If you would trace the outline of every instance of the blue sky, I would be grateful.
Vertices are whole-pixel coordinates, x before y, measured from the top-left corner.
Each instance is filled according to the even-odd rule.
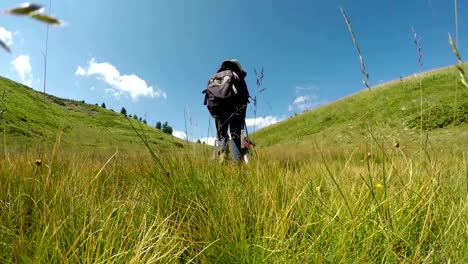
[[[454,63],[455,59],[448,44],[448,33],[455,34],[453,0],[359,0],[349,1],[323,0],[259,1],[185,0],[52,0],[52,13],[67,22],[63,28],[50,28],[48,65],[47,92],[56,96],[105,105],[118,111],[124,106],[128,113],[144,117],[152,127],[158,121],[168,121],[178,133],[185,130],[186,121],[190,140],[214,136],[213,127],[208,134],[210,117],[203,103],[202,91],[210,77],[217,69],[223,59],[238,58],[248,73],[247,82],[252,95],[256,94],[254,69],[265,68],[264,92],[258,95],[256,128],[276,122],[294,114],[338,99],[363,89],[359,60],[339,8],[340,4],[345,9],[350,19],[370,75],[370,84],[374,85],[420,71],[412,38],[411,26],[422,36],[424,71]],[[0,16],[0,37],[11,45],[13,53],[0,52],[0,75],[25,83],[42,91],[43,73],[43,55],[45,43],[46,26],[25,18]],[[460,50],[462,56],[468,53],[465,43],[468,35],[468,2],[459,0]],[[0,9],[16,6],[20,1],[7,0],[0,3]],[[253,104],[248,111],[248,126],[253,124]],[[49,0],[35,2],[48,6]]]

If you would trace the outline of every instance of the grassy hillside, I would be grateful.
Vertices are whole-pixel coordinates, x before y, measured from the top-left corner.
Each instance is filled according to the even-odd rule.
[[[291,155],[297,156],[297,150],[309,145],[307,153],[316,155],[319,149],[332,149],[337,152],[353,150],[359,147],[364,151],[366,147],[372,148],[373,137],[377,138],[384,144],[391,147],[395,142],[399,142],[403,149],[412,150],[419,149],[421,140],[430,145],[440,148],[446,147],[459,152],[468,149],[468,89],[458,82],[458,76],[454,67],[450,67],[401,79],[366,90],[321,107],[290,118],[282,122],[266,128],[255,133],[254,137],[259,146],[270,147],[270,150],[281,152],[286,156]]]
[[[3,135],[6,145],[10,152],[40,147],[49,149],[53,146],[60,131],[63,132],[61,138],[61,145],[71,150],[78,151],[96,150],[101,152],[106,150],[113,151],[117,148],[121,150],[134,150],[142,149],[141,141],[131,127],[129,121],[120,114],[100,107],[72,100],[63,99],[41,93],[7,79],[0,77],[0,95],[5,88],[4,100],[0,104],[0,109],[5,110],[0,121],[0,131]],[[144,131],[150,143],[157,149],[165,151],[182,147],[181,141],[154,128],[135,121],[130,118],[135,127]]]
[[[7,81],[10,101],[36,103],[27,106],[34,113],[21,112],[18,105],[9,105],[8,109],[17,109],[17,113],[7,113],[8,140],[26,138],[41,141],[42,129],[51,140],[58,129],[57,120],[66,120],[64,139],[60,153],[55,155],[50,144],[46,150],[53,154],[41,164],[34,163],[36,156],[25,150],[6,157],[0,156],[0,262],[5,263],[468,263],[468,180],[467,89],[458,84],[453,70],[445,70],[384,85],[371,91],[365,91],[259,131],[254,136],[259,145],[248,166],[210,162],[208,153],[170,148],[166,155],[144,155],[124,153],[95,155],[87,153],[77,154],[69,145],[81,149],[87,148],[76,141],[100,144],[102,152],[119,142],[109,138],[136,140],[122,118],[105,110],[67,101],[62,105],[44,104],[39,93],[12,88],[18,85]],[[90,138],[80,138],[79,133],[86,133]],[[93,136],[96,131],[103,134],[103,138]]]

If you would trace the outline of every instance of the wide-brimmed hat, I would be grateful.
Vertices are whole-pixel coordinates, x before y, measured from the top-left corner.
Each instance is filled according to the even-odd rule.
[[[234,64],[239,68],[240,72],[243,72],[243,69],[241,63],[236,59],[228,59],[224,61],[223,60],[223,65],[226,62],[230,62]]]

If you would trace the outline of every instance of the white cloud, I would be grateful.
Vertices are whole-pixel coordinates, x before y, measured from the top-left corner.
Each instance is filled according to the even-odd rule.
[[[1,40],[6,44],[9,46],[13,45],[13,34],[7,30],[3,27],[0,27],[0,40]]]
[[[306,103],[307,102],[309,98],[306,96],[299,96],[295,98],[293,102],[293,104],[297,105]]]
[[[172,134],[175,137],[185,140],[187,139],[187,137],[186,133],[182,132],[183,131],[174,130]]]
[[[302,95],[297,97],[293,100],[293,103],[288,106],[288,110],[290,111],[294,111],[296,109],[300,111],[304,111],[304,110],[312,108],[313,103],[311,103],[311,97]],[[318,98],[318,96],[314,96],[314,99]]]
[[[271,125],[279,122],[283,120],[282,118],[279,118],[275,116],[267,116],[263,117],[253,118],[248,118],[245,120],[246,122],[247,127],[251,127],[255,126],[256,129],[260,129]]]
[[[216,141],[216,137],[206,137],[198,139],[202,142],[203,142],[208,145],[214,146]]]
[[[299,94],[304,92],[305,91],[319,91],[320,89],[319,87],[315,86],[306,86],[308,87],[300,86],[296,86],[295,89],[296,94]]]
[[[98,63],[94,58],[89,62],[87,69],[80,66],[78,66],[76,72],[75,70],[75,75],[80,76],[96,76],[98,80],[102,80],[108,84],[115,89],[121,92],[129,94],[133,100],[137,100],[140,97],[148,97],[152,98],[159,97],[167,98],[167,94],[159,88],[154,89],[153,87],[148,85],[146,81],[142,79],[138,76],[134,74],[128,75],[121,75],[119,71],[111,64],[106,62],[102,63]]]
[[[320,98],[320,95],[316,92],[320,89],[314,86],[308,87],[301,87],[297,86],[299,87],[295,87],[295,92],[296,96],[293,100],[291,104],[288,105],[288,111],[298,111],[302,112],[306,110],[312,109],[328,102],[325,100]]]
[[[120,99],[123,94],[124,96],[124,92],[115,90],[115,89],[110,88],[106,88],[105,90],[105,94],[108,96],[114,97],[114,98],[118,100]]]
[[[22,83],[27,86],[31,87],[33,78],[32,77],[32,69],[30,61],[30,57],[27,55],[19,55],[17,58],[12,61],[11,62],[11,66],[12,64],[13,68],[20,77]]]
[[[115,93],[115,90],[110,88],[106,88],[105,91],[105,93],[111,95]]]
[[[86,71],[80,66],[78,66],[77,71],[76,69],[75,75],[80,76],[84,76],[86,75]]]

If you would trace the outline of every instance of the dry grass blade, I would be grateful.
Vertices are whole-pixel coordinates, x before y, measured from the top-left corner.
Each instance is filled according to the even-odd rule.
[[[6,112],[5,109],[2,108],[3,104],[5,101],[6,93],[6,89],[3,89],[2,95],[0,97],[0,121],[2,117],[5,112]]]
[[[167,176],[168,178],[170,175],[169,171],[165,168],[164,164],[161,160],[152,149],[149,144],[145,134],[143,130],[141,129],[141,134],[137,129],[132,123],[132,122],[128,117],[127,119],[130,125],[133,130],[142,141],[150,153],[151,156],[153,160],[156,164],[162,174]],[[140,127],[141,128],[141,123],[139,123]]]
[[[256,68],[255,70],[254,68],[254,72],[256,76],[256,81],[257,87],[261,86],[262,81],[263,83],[264,75],[264,68],[262,67],[260,71],[261,72],[257,72]]]
[[[62,21],[56,18],[49,15],[43,14],[44,10],[42,6],[35,4],[28,3],[24,3],[18,7],[14,8],[4,11],[4,13],[13,15],[28,16],[34,19],[47,24],[52,25],[63,25]]]
[[[458,24],[458,1],[456,0],[454,0],[454,10],[455,26],[456,39],[456,43],[457,47],[459,43],[459,38],[458,31],[459,33]]]
[[[424,65],[423,60],[423,56],[424,58],[423,52],[422,54],[423,47],[421,44],[422,38],[418,36],[418,35],[413,26],[412,28],[413,38],[413,42],[415,45],[417,49],[418,59],[418,63],[421,69],[422,69]]]
[[[359,47],[349,19],[348,18],[343,8],[341,7],[340,6],[340,10],[342,14],[344,19],[352,38],[353,43],[355,47],[359,57],[361,66],[361,71],[365,79],[363,82],[370,91],[371,88],[369,84],[369,74],[367,71],[361,52]]]
[[[257,87],[256,89],[256,93],[254,97],[249,97],[252,99],[254,106],[254,125],[253,129],[254,133],[256,129],[257,111],[257,105],[258,107],[257,101],[258,103],[257,99],[258,95],[266,90],[266,88],[263,88],[261,87],[264,79],[264,68],[262,67],[259,73],[256,69],[254,69],[254,73],[256,77],[256,83]]]
[[[11,50],[8,46],[4,41],[0,40],[0,46],[9,53],[11,53]]]
[[[30,16],[41,12],[45,9],[41,6],[36,4],[26,3],[25,3],[18,6],[18,7],[7,10],[4,12],[6,13],[14,15],[25,15]]]
[[[466,79],[466,75],[464,70],[463,67],[463,62],[461,57],[457,46],[454,42],[450,34],[449,35],[449,42],[453,52],[456,57],[457,61],[456,67],[459,74],[461,83],[466,87],[468,88],[468,83]]]
[[[32,18],[45,23],[47,24],[54,25],[62,25],[63,23],[62,21],[54,17],[48,15],[40,14],[39,13],[37,14],[31,15]]]

